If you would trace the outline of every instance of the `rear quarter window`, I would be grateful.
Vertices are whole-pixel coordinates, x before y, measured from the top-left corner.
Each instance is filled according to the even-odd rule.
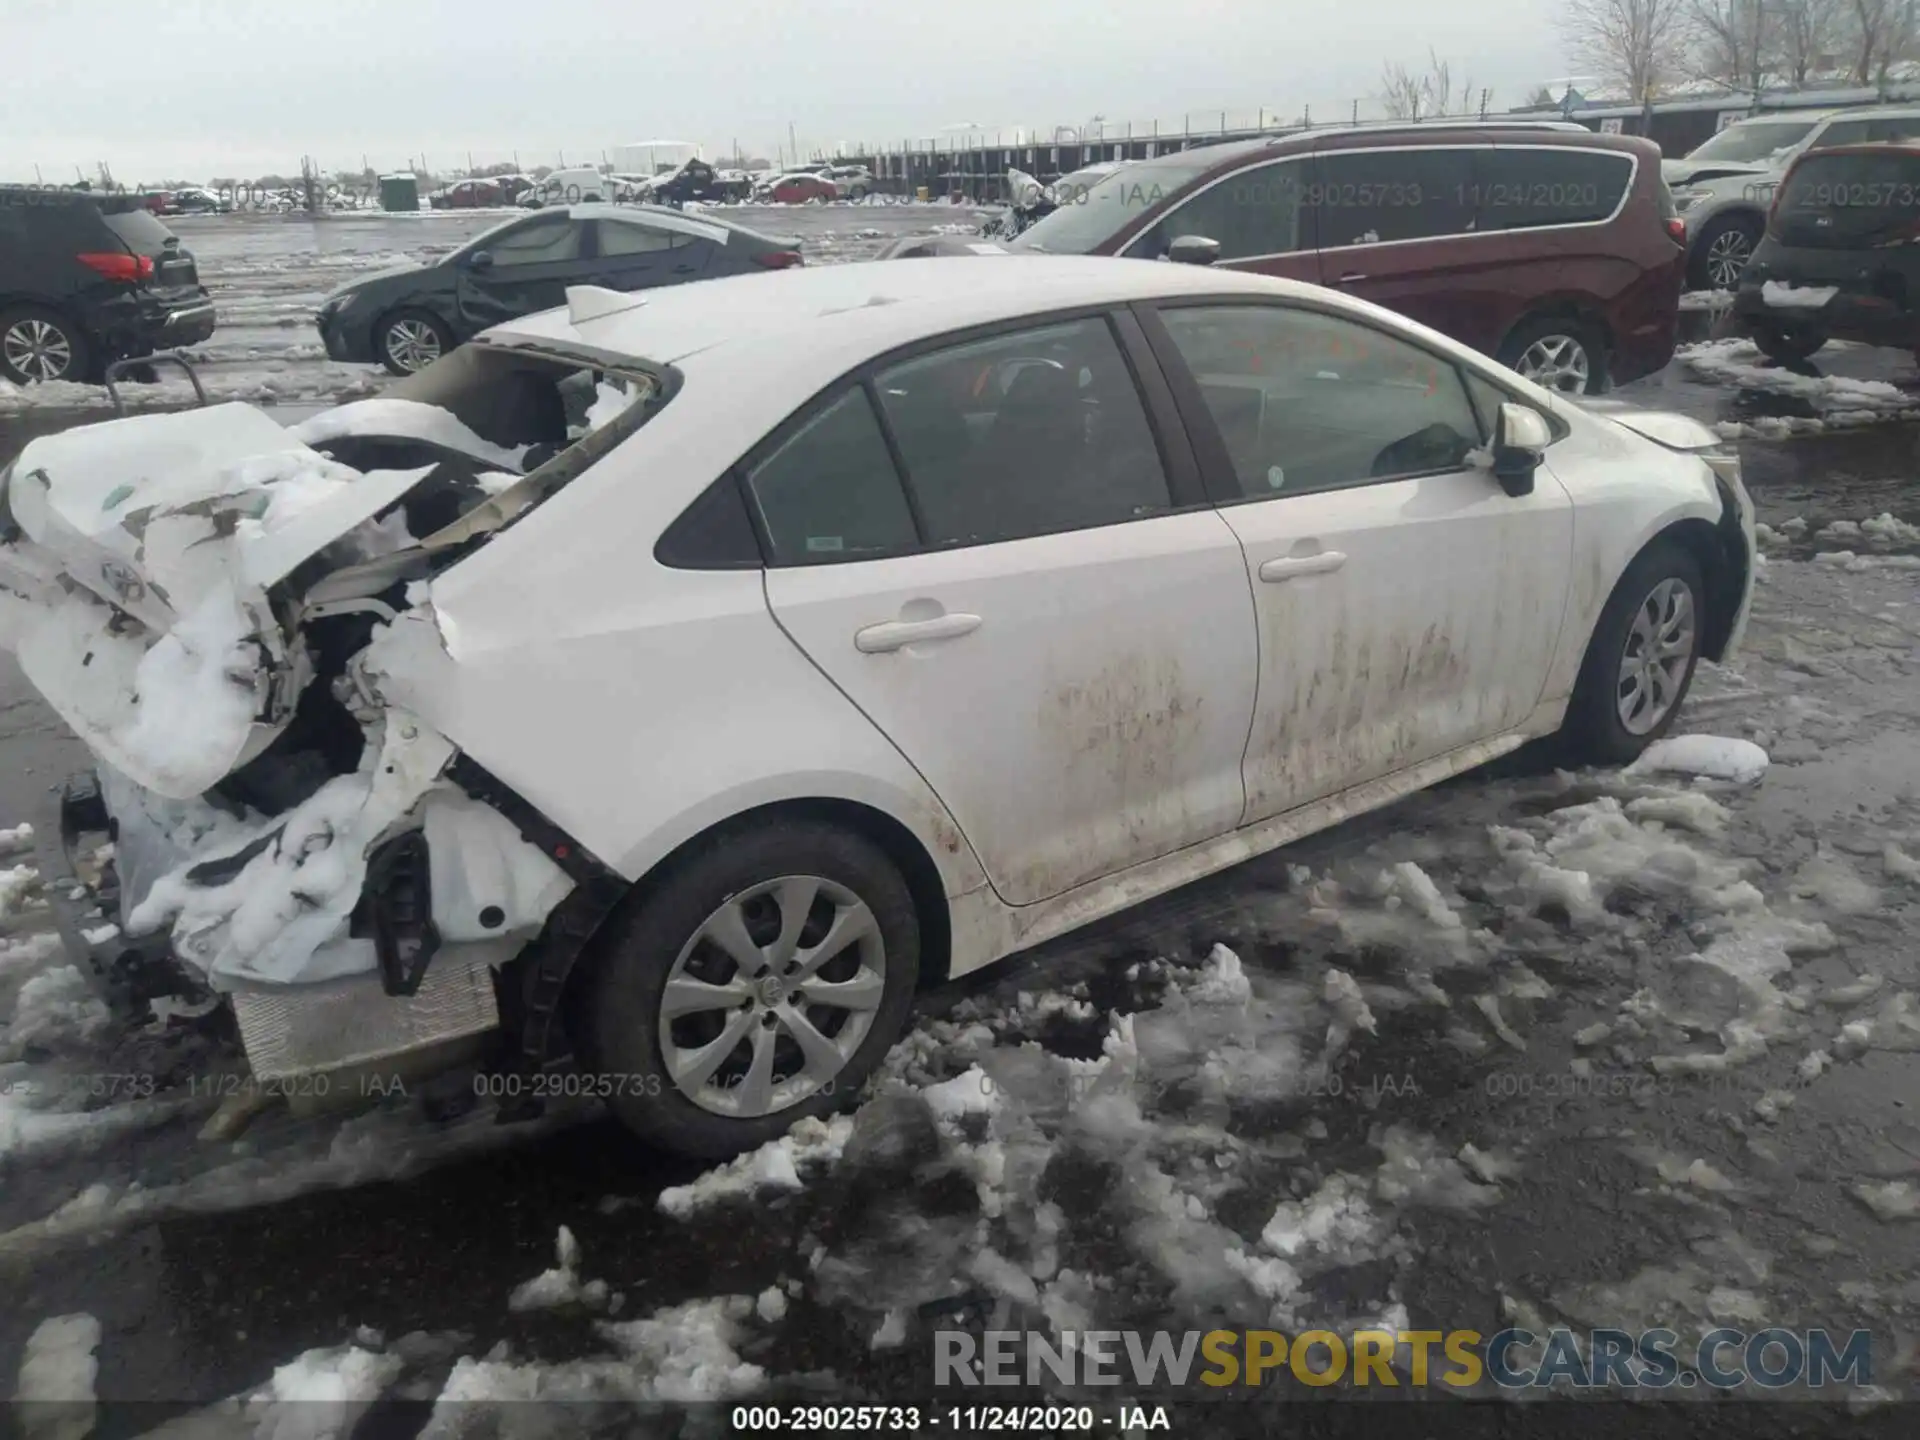
[[[1524,148],[1494,147],[1480,151],[1477,160],[1478,230],[1489,231],[1603,222],[1620,208],[1632,179],[1633,160],[1623,153],[1538,145]]]
[[[148,211],[139,209],[104,215],[104,224],[135,254],[155,254],[174,238],[171,231]]]

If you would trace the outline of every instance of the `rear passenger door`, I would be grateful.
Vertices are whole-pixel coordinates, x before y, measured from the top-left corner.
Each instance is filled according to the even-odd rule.
[[[1239,541],[1202,493],[1190,451],[1133,318],[1082,314],[944,343],[908,359],[878,365],[821,398],[744,467],[768,553],[767,596],[774,616],[795,642],[921,773],[960,826],[1005,902],[1026,905],[1231,831],[1245,807],[1240,769],[1256,679],[1254,614]]]
[[[1321,152],[1315,156],[1309,199],[1317,217],[1319,282],[1388,308],[1483,350],[1499,337],[1491,331],[1505,279],[1506,245],[1481,234],[1476,226],[1474,148],[1422,146]]]

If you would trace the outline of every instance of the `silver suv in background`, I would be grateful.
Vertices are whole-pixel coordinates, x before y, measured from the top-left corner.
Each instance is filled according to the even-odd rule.
[[[1683,157],[1662,161],[1662,171],[1687,232],[1688,258],[1687,284],[1694,289],[1733,289],[1762,235],[1775,190],[1794,160],[1809,150],[1856,144],[1920,139],[1920,106],[1873,106],[1769,113],[1733,123]]]

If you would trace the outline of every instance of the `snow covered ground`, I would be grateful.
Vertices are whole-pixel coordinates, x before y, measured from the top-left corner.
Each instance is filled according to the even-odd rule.
[[[139,1397],[196,1402],[197,1433],[340,1435],[381,1395],[420,1401],[425,1435],[467,1434],[479,1414],[515,1417],[504,1433],[561,1433],[554,1412],[499,1402],[564,1396],[569,1433],[619,1406],[706,1400],[896,1396],[925,1389],[932,1328],[1475,1327],[1500,1314],[1587,1325],[1823,1324],[1893,1334],[1920,1317],[1920,1134],[1902,1104],[1920,1079],[1920,961],[1908,939],[1920,899],[1920,616],[1910,571],[1775,557],[1765,568],[1747,653],[1735,668],[1702,670],[1681,736],[1629,773],[1564,774],[1517,765],[1437,791],[1146,907],[1122,925],[1047,947],[1032,963],[933,996],[859,1109],[711,1170],[645,1157],[598,1121],[562,1115],[533,1135],[400,1102],[356,1119],[262,1126],[236,1141],[194,1141],[212,1097],[184,1082],[112,1095],[83,1076],[185,1069],[212,1053],[186,1026],[118,1042],[60,974],[21,833],[0,882],[10,940],[0,959],[0,1263],[22,1278],[0,1326],[0,1363],[62,1412]],[[1896,517],[1865,516],[1817,543],[1893,546],[1914,538]],[[1908,1393],[1890,1347],[1875,1383]],[[1193,1393],[1100,1396],[1193,1406]]]

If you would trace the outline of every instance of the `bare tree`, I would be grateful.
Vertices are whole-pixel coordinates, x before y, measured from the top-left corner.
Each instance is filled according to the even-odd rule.
[[[1680,68],[1688,0],[1570,0],[1561,20],[1570,44],[1583,63],[1608,82],[1623,86],[1632,102],[1649,100]],[[1890,0],[1873,0],[1877,3],[1894,3]]]
[[[1464,110],[1472,107],[1476,91],[1470,79],[1463,81],[1456,92],[1450,62],[1443,61],[1430,49],[1428,70],[1416,74],[1396,62],[1383,68],[1379,98],[1391,119],[1412,119],[1449,114],[1457,92]]]
[[[1850,0],[1848,26],[1851,33],[1852,79],[1859,85],[1884,83],[1893,64],[1912,56],[1915,46],[1916,15],[1913,0]]]
[[[1774,68],[1782,0],[1690,0],[1686,21],[1692,42],[1690,49],[1695,75],[1734,88],[1759,91]]]
[[[1843,0],[1772,0],[1777,18],[1774,25],[1778,71],[1793,88],[1805,88],[1828,56],[1839,48],[1844,31]]]

